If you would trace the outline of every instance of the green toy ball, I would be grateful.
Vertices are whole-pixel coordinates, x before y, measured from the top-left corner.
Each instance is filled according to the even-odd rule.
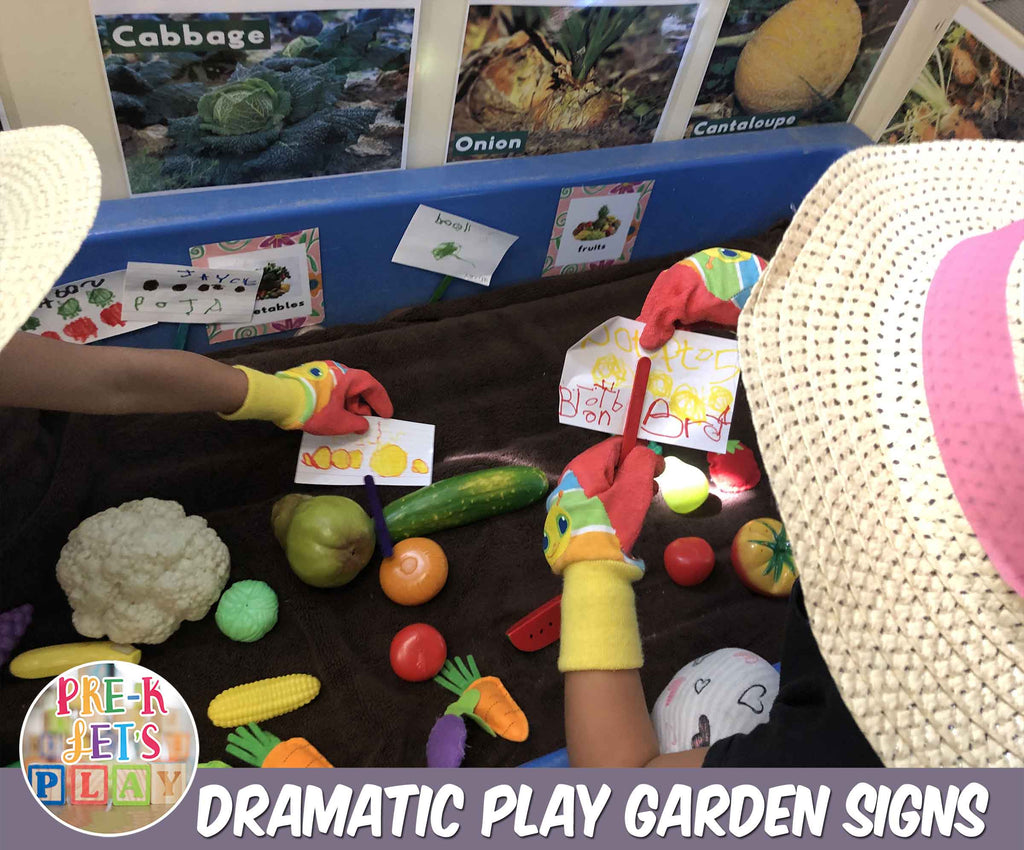
[[[244,580],[235,583],[223,593],[218,603],[215,614],[215,620],[218,627],[228,638],[240,642],[253,642],[261,638],[270,631],[277,622],[278,610],[278,601],[276,593],[265,582],[254,580]]]

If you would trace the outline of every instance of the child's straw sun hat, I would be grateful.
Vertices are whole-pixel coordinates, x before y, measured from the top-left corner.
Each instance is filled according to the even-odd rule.
[[[1024,366],[1024,143],[981,141],[863,148],[841,158],[803,201],[778,251],[741,315],[739,330],[743,373],[763,456],[795,552],[812,629],[845,703],[882,761],[889,766],[1024,766]]]
[[[100,199],[100,168],[92,148],[81,133],[71,127],[55,126],[0,132],[0,348],[7,343],[36,308],[78,251],[93,222]]]

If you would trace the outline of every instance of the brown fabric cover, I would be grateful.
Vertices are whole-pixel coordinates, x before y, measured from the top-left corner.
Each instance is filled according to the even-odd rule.
[[[227,687],[270,676],[303,671],[321,678],[323,691],[309,706],[263,724],[279,737],[304,736],[337,766],[423,766],[426,734],[452,697],[434,683],[408,684],[389,669],[389,644],[396,631],[413,622],[430,622],[446,637],[450,655],[474,654],[482,673],[499,676],[530,719],[531,737],[522,745],[491,739],[475,727],[469,729],[468,766],[513,766],[564,746],[562,683],[556,668],[557,645],[529,655],[515,650],[504,635],[507,627],[561,590],[541,554],[544,504],[434,536],[450,558],[449,582],[438,598],[419,608],[401,608],[384,597],[377,580],[378,555],[350,586],[328,591],[308,587],[294,576],[272,535],[269,518],[273,501],[296,488],[292,482],[300,437],[263,423],[228,423],[209,415],[90,417],[1,411],[4,521],[0,533],[3,581],[0,611],[30,600],[36,607],[36,616],[19,650],[78,639],[53,569],[67,534],[85,517],[125,501],[149,496],[180,501],[189,513],[203,514],[231,550],[231,580],[265,579],[280,596],[280,621],[270,634],[255,644],[232,643],[218,631],[212,616],[183,626],[165,644],[143,648],[143,661],[181,691],[197,716],[203,760],[223,758],[226,733],[205,718],[208,701]],[[570,459],[602,436],[557,424],[557,384],[566,348],[612,315],[636,316],[656,274],[672,257],[660,261],[539,282],[403,312],[373,325],[341,327],[225,353],[224,358],[269,371],[316,359],[333,359],[371,371],[389,389],[397,417],[436,424],[434,480],[496,465],[519,463],[543,467],[552,483]],[[657,499],[634,551],[648,564],[648,574],[636,587],[646,659],[643,676],[650,704],[680,666],[708,650],[735,644],[777,660],[787,603],[751,595],[732,573],[728,550],[735,531],[749,519],[776,512],[765,480],[725,509],[714,495],[697,514],[680,518]],[[717,552],[716,569],[704,584],[688,590],[671,583],[662,567],[662,550],[673,538],[704,536]],[[16,680],[3,670],[0,715],[0,760],[16,760],[18,735],[25,712],[45,682]],[[751,418],[741,394],[731,435],[753,445]],[[771,232],[758,242],[732,244],[771,253],[777,234]],[[706,470],[703,452],[668,449]],[[361,488],[336,488],[332,491],[366,503]],[[383,487],[385,503],[408,491]]]

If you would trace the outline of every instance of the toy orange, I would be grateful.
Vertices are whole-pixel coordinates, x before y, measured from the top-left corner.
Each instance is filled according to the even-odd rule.
[[[392,555],[382,560],[380,571],[380,584],[386,596],[397,604],[408,606],[420,605],[435,597],[445,585],[448,575],[448,563],[444,552],[440,546],[428,538],[412,537],[396,543]]]

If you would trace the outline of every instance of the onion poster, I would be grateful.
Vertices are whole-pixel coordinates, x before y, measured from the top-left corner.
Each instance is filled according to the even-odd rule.
[[[822,123],[846,122],[909,0],[731,0],[686,130],[686,136],[700,137]]]
[[[448,152],[448,161],[545,154],[647,143],[654,138],[676,81],[699,6],[699,2],[581,2],[547,6],[516,3],[497,5],[469,4]]]
[[[151,0],[95,0],[96,21],[131,193],[137,194],[295,179],[400,168],[405,164],[406,118],[419,0],[330,0],[327,8],[313,0],[249,3],[227,0],[214,4],[192,0],[161,4],[161,14],[154,14]],[[251,11],[253,5],[276,11]]]

